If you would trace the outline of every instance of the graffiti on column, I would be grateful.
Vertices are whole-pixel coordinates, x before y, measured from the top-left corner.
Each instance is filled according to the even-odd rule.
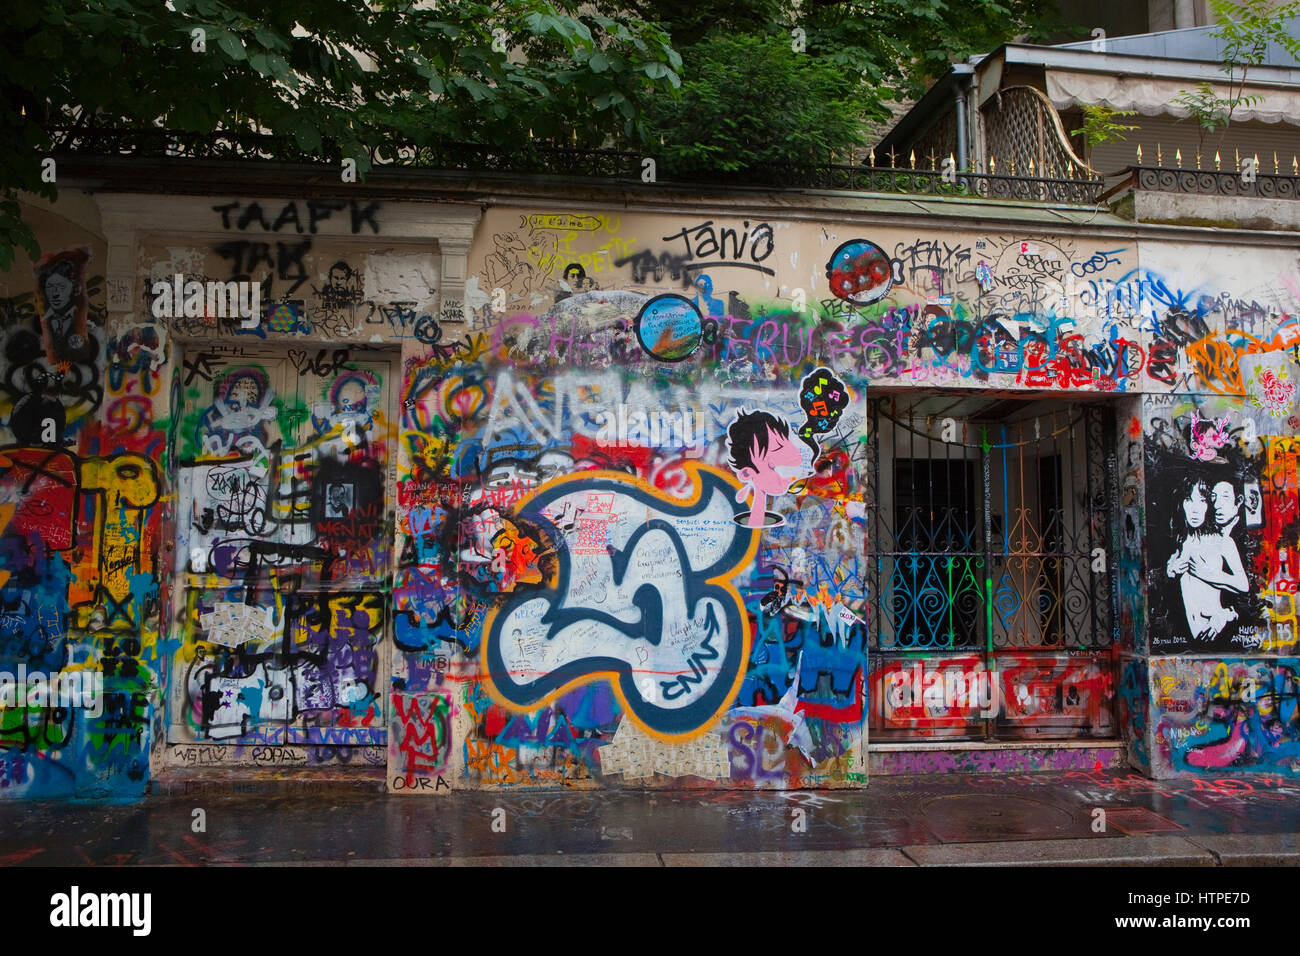
[[[156,697],[159,594],[156,556],[161,482],[157,462],[146,451],[157,446],[149,400],[166,352],[165,340],[147,327],[119,331],[106,341],[100,277],[92,275],[93,248],[85,244],[48,253],[33,264],[34,292],[1,301],[3,348],[0,394],[11,442],[0,448],[0,601],[5,609],[0,631],[0,792],[7,796],[94,796],[142,794],[147,776],[151,740],[150,701]],[[111,353],[118,358],[113,374],[103,372]]]

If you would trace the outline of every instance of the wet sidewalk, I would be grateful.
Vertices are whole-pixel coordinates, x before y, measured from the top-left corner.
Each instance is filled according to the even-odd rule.
[[[120,805],[7,802],[0,805],[0,863],[7,865],[528,865],[887,865],[908,866],[1053,864],[1226,866],[1300,864],[1300,780],[1263,775],[1157,781],[1126,771],[875,777],[864,791],[642,791],[458,792],[436,796],[386,795],[363,783],[350,786],[311,780],[279,781],[275,787],[242,785],[242,794],[206,786]]]

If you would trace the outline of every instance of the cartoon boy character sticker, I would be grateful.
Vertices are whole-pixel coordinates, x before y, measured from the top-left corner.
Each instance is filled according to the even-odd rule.
[[[768,496],[787,494],[797,481],[805,492],[810,487],[804,482],[818,472],[818,463],[825,472],[829,468],[818,460],[822,453],[822,439],[834,433],[851,399],[849,390],[828,367],[819,367],[802,379],[798,401],[805,414],[804,423],[794,432],[788,422],[769,412],[740,410],[727,432],[731,468],[745,485],[737,496],[739,502],[753,495],[751,512],[737,516],[737,520],[751,527],[778,526],[782,518],[766,511]]]
[[[811,459],[806,453],[807,445],[792,435],[789,423],[768,412],[741,410],[728,429],[729,465],[744,485],[737,495],[737,502],[753,496],[751,511],[736,517],[752,528],[781,525],[781,516],[767,512],[767,501],[770,496],[786,494],[795,481],[812,476]]]

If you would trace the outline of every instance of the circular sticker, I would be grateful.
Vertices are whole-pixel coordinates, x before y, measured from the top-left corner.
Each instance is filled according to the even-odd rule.
[[[842,300],[858,306],[865,306],[882,299],[892,289],[893,277],[891,260],[878,245],[866,240],[858,239],[844,243],[837,248],[828,261],[826,271],[832,294]]]
[[[653,357],[663,362],[677,362],[688,358],[699,346],[702,340],[703,324],[701,313],[695,303],[681,295],[669,293],[656,296],[645,303],[636,317],[635,327],[640,345]]]

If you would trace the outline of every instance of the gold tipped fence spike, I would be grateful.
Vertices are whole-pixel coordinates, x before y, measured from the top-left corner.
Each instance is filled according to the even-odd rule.
[[[1157,167],[1163,166],[1162,145],[1159,143],[1157,143]]]
[[[909,155],[909,164],[911,169],[915,170],[916,166],[915,165],[916,160],[914,148]]]
[[[1178,169],[1182,169],[1182,161],[1181,152],[1180,148],[1176,148],[1176,153],[1175,157]]]
[[[1234,147],[1234,168],[1240,171],[1241,166],[1239,149]]]
[[[875,159],[874,146],[869,151],[869,157],[868,155],[869,163],[870,168],[875,166]]]
[[[1029,160],[1029,173],[1031,177],[1035,175],[1035,165],[1034,161],[1031,157]]]
[[[1278,155],[1275,149],[1273,155],[1274,174],[1277,175],[1279,172],[1279,166]]]
[[[1300,162],[1297,161],[1297,157],[1293,154],[1292,175],[1300,175]]]
[[[897,168],[896,155],[892,146],[889,151],[890,167],[892,169]]]
[[[990,175],[996,175],[996,160],[994,156],[989,156],[988,164]]]
[[[1216,170],[1217,171],[1221,169],[1221,161],[1220,154],[1217,149],[1214,157]]]
[[[1260,168],[1260,163],[1257,151],[1254,156],[1254,167],[1257,172]]]
[[[933,172],[936,170],[936,166],[935,157],[933,150],[932,150],[929,157],[930,167],[930,171]]]
[[[1202,157],[1201,153],[1197,152],[1196,155],[1196,169],[1199,171],[1202,167]]]
[[[1141,165],[1143,156],[1141,143],[1137,144],[1136,154],[1137,164]]]

